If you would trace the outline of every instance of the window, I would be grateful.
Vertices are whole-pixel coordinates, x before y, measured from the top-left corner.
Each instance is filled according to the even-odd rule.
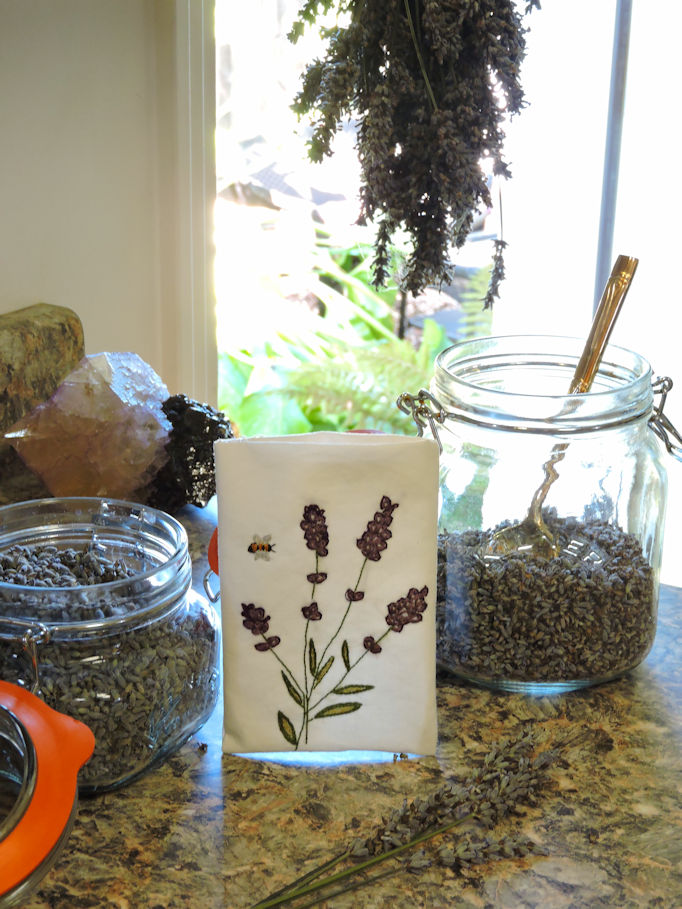
[[[677,218],[681,209],[679,182],[672,164],[677,51],[676,42],[682,28],[682,8],[660,0],[635,5],[629,0],[573,0],[572,4],[546,3],[528,16],[528,50],[522,73],[528,106],[509,126],[505,150],[513,177],[502,186],[500,203],[487,224],[497,232],[501,210],[504,239],[508,241],[505,282],[493,314],[492,333],[548,333],[586,335],[593,311],[615,25],[632,8],[618,189],[612,256],[622,253],[640,258],[638,273],[611,341],[636,350],[651,361],[655,373],[669,374],[678,381],[665,410],[678,427],[682,426],[682,378],[675,321],[679,295],[674,268],[677,258]],[[305,165],[303,139],[295,135],[295,121],[289,110],[304,62],[312,56],[312,45],[290,45],[285,36],[299,2],[261,0],[239,5],[217,0],[219,72],[218,189],[258,173],[260,182],[301,197],[313,189],[334,194],[352,167],[352,141],[324,165]],[[232,337],[260,301],[265,307],[252,326],[262,331],[263,319],[277,319],[276,297],[290,289],[292,256],[307,242],[299,222],[291,221],[287,245],[258,246],[250,219],[242,213],[241,226],[231,232],[221,223],[220,200],[217,215],[219,344]],[[682,539],[682,521],[673,505],[682,496],[682,468],[669,459],[670,488],[666,551],[672,553]],[[263,284],[245,260],[273,265]],[[673,580],[673,557],[664,558],[664,580]],[[278,259],[287,263],[285,284],[272,283],[273,272],[283,281]],[[340,219],[353,220],[352,203],[347,204]]]

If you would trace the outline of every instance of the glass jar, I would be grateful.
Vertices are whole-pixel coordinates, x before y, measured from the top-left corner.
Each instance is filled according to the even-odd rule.
[[[558,337],[512,336],[477,339],[456,344],[439,355],[430,392],[400,396],[399,407],[411,411],[421,431],[428,426],[441,446],[437,613],[437,657],[439,665],[459,676],[490,687],[532,693],[568,690],[607,681],[637,666],[650,651],[655,633],[667,480],[659,443],[651,426],[666,437],[659,411],[653,411],[654,391],[649,363],[633,352],[609,345],[589,393],[566,395],[582,350],[582,340]],[[539,554],[533,545],[509,549],[499,545],[501,529],[525,521],[535,496],[555,550]]]
[[[52,708],[88,724],[96,738],[95,753],[80,775],[80,793],[91,794],[119,787],[161,762],[187,740],[212,713],[219,693],[219,618],[212,604],[191,589],[191,568],[186,531],[174,518],[154,508],[110,499],[88,498],[55,498],[0,507],[0,678],[31,688]],[[84,581],[75,581],[62,566],[75,566]]]
[[[0,908],[20,906],[34,891],[60,855],[72,828],[78,801],[77,776],[79,769],[94,751],[94,736],[86,725],[52,710],[37,697],[21,688],[0,680]]]

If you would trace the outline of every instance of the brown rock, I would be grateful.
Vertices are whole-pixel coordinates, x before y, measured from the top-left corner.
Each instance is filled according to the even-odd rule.
[[[40,403],[48,399],[84,356],[84,341],[83,328],[79,317],[71,309],[42,303],[0,315],[0,434]],[[0,437],[0,504],[40,497],[48,494],[44,485],[23,463],[5,441]]]
[[[82,325],[77,315],[67,308],[41,303],[0,316],[0,429],[5,430],[37,405],[50,397],[66,376],[80,361],[84,355],[84,339]]]

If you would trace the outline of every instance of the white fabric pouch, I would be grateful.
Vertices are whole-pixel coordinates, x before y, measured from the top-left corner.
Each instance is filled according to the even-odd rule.
[[[437,540],[438,448],[433,440],[395,435],[323,432],[279,437],[255,437],[220,440],[215,445],[224,680],[224,750],[231,753],[368,750],[433,754],[437,743],[435,684],[435,615]]]

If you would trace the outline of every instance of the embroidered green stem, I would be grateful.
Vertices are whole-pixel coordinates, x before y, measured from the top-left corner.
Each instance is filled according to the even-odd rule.
[[[324,649],[320,661],[320,665],[324,665],[325,658],[328,651],[334,641],[338,636],[345,622],[351,607],[353,605],[352,601],[349,601],[342,618],[336,630]],[[365,556],[357,579],[353,589],[353,593],[357,592],[368,559]]]
[[[310,619],[306,619],[304,634],[304,644],[302,656],[303,664],[305,694],[303,712],[302,726],[297,739],[297,748],[302,734],[305,733],[305,742],[307,745],[308,739],[309,713],[309,699],[312,687],[309,692],[308,683],[307,661],[308,649],[308,634]],[[319,574],[319,555],[316,551],[315,556],[315,575]],[[313,580],[310,599],[313,603],[315,596],[316,582]],[[311,682],[314,683],[314,678]]]
[[[369,651],[367,650],[363,650],[359,657],[349,666],[344,674],[335,684],[334,688],[338,688],[361,661],[363,659],[368,655]],[[331,688],[327,693],[320,698],[314,703],[309,706],[310,713],[314,710],[325,700],[332,694],[337,693]],[[389,627],[376,641],[377,644],[384,640],[385,637],[392,631]]]
[[[270,651],[280,664],[301,696],[305,696],[305,692],[291,670],[287,665],[271,647]],[[265,635],[261,635],[261,636],[267,644],[267,639]]]

